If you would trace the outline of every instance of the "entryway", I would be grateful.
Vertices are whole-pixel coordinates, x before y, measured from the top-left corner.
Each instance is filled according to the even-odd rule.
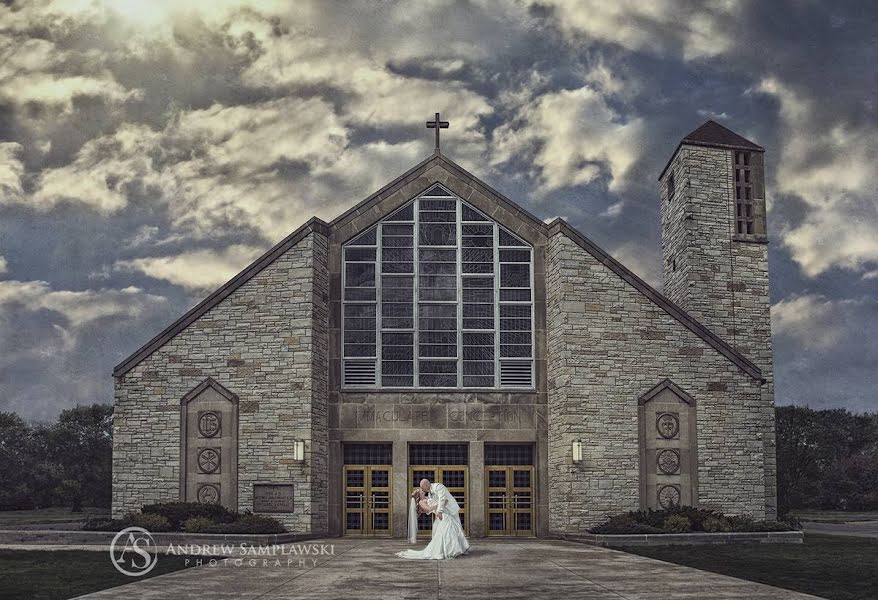
[[[390,444],[346,444],[344,450],[344,531],[346,535],[392,536],[392,453]]]
[[[534,536],[535,517],[534,512],[534,499],[535,477],[533,444],[485,444],[485,522],[487,536]]]
[[[443,483],[460,506],[459,517],[465,533],[469,531],[468,505],[469,490],[468,443],[411,443],[409,447],[409,489],[416,487],[422,479],[426,478],[433,483]],[[429,537],[432,531],[432,515],[420,515],[418,521],[418,536]]]

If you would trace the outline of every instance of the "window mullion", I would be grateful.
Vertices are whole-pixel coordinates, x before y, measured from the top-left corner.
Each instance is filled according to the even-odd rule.
[[[461,200],[458,198],[456,204],[456,225],[457,235],[456,264],[457,276],[456,278],[457,310],[457,388],[463,387],[463,314],[462,291],[462,209]]]
[[[531,247],[530,252],[530,303],[530,321],[531,345],[530,349],[531,359],[531,387],[535,387],[536,373],[535,367],[536,363],[536,355],[535,336],[536,324],[535,301],[535,287],[534,283],[535,273],[535,265],[534,254],[535,250]]]
[[[495,369],[494,367],[495,388],[500,388],[500,294],[499,235],[499,225],[494,221],[493,226],[494,285],[494,330],[495,335],[494,342],[494,357]]]
[[[419,233],[419,223],[420,199],[415,199],[413,209],[413,238],[412,242],[413,250],[413,335],[413,388],[420,388],[419,377],[419,362],[420,357],[419,336],[420,319],[419,304],[419,280],[420,276]]]
[[[382,242],[383,224],[379,224],[376,233],[376,266],[375,270],[376,276],[376,302],[375,306],[376,314],[376,371],[375,382],[376,388],[383,387],[382,378],[383,354],[382,318],[383,314],[382,299],[382,285],[383,263],[382,256],[383,252],[382,247]]]

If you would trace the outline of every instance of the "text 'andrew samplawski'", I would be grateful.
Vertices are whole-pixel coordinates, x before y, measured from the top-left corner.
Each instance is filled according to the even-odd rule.
[[[307,556],[334,555],[334,544],[253,545],[242,542],[238,545],[224,545],[220,544],[206,545],[169,545],[165,553],[176,555],[227,556],[231,555],[240,556]]]

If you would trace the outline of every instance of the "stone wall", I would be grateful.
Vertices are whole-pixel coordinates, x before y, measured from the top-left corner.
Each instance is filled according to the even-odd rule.
[[[766,516],[765,461],[764,457],[765,413],[761,384],[595,258],[562,231],[552,235],[547,248],[546,267],[549,399],[548,406],[549,527],[553,533],[580,533],[612,514],[639,508],[639,467],[638,398],[667,378],[697,401],[698,504],[718,508],[729,514],[747,514],[760,520]],[[583,441],[583,463],[573,464],[571,445],[576,438]]]
[[[147,503],[179,499],[180,449],[180,400],[209,376],[239,398],[238,510],[253,509],[253,483],[293,483],[295,512],[275,515],[295,533],[326,532],[327,478],[326,465],[327,425],[326,421],[328,306],[327,239],[317,232],[309,232],[291,248],[115,381],[113,476],[113,515],[118,517]],[[305,439],[305,463],[293,461],[293,441]]]
[[[664,292],[669,298],[726,341],[760,368],[766,381],[763,387],[763,405],[759,417],[765,424],[766,485],[771,489],[766,498],[768,515],[772,518],[776,513],[776,477],[773,398],[774,394],[769,285],[763,152],[751,152],[756,235],[738,235],[735,229],[734,150],[683,144],[679,149],[661,182],[661,198]],[[676,192],[668,198],[667,179],[670,173],[675,173]]]

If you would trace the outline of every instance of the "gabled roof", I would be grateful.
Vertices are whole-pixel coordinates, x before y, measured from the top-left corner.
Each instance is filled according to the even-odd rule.
[[[650,300],[724,356],[754,379],[762,381],[762,372],[756,365],[666,297],[652,287],[610,255],[562,219],[558,218],[549,224],[549,234],[562,233]]]
[[[179,318],[123,361],[114,367],[113,376],[119,378],[156,350],[178,334],[182,330],[232,293],[313,231],[317,231],[326,235],[328,225],[316,217],[311,219],[278,243],[194,307]]]
[[[409,170],[338,217],[328,224],[317,218],[313,218],[281,241],[197,305],[191,309],[114,368],[113,374],[116,378],[122,376],[254,276],[313,231],[328,237],[334,228],[343,226],[359,215],[372,211],[376,205],[419,177],[438,164],[466,184],[477,189],[502,206],[504,210],[520,218],[530,227],[548,236],[561,232],[656,304],[753,378],[762,380],[761,371],[753,363],[636,275],[566,222],[559,218],[548,225],[451,160],[438,153],[434,154]],[[420,192],[437,182],[429,181]]]
[[[477,188],[487,196],[501,205],[512,215],[526,221],[533,228],[544,230],[546,225],[543,220],[537,217],[453,161],[438,152],[434,154],[382,188],[331,221],[330,226],[337,227],[346,223],[358,216],[369,212],[376,205],[383,201],[406,184],[418,178],[435,166],[439,166],[452,174],[465,184]],[[375,221],[380,220],[377,216]]]
[[[696,400],[689,394],[683,390],[669,379],[666,378],[642,395],[638,400],[638,405],[644,405],[661,392],[666,389],[669,389],[683,401],[691,406],[696,406]]]
[[[716,122],[709,120],[702,125],[684,137],[673,152],[658,178],[661,179],[680,147],[685,144],[691,145],[720,148],[745,150],[759,152],[764,152],[764,148],[745,138]]]

